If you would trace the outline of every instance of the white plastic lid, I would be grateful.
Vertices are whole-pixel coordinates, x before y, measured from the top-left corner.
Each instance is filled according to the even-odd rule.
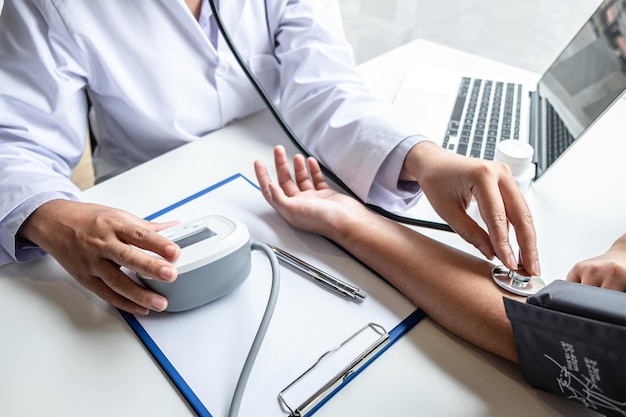
[[[496,148],[494,160],[497,161],[506,163],[511,170],[513,176],[517,176],[523,174],[528,171],[528,167],[531,165],[534,152],[534,150],[530,144],[514,139],[500,141]]]

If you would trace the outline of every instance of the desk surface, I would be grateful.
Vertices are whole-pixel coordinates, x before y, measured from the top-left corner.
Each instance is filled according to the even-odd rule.
[[[0,415],[14,416],[135,415],[174,416],[193,415],[191,410],[116,311],[82,289],[50,257],[28,264],[3,266],[0,271],[0,327],[3,331],[0,353]],[[427,319],[406,335],[321,409],[316,416],[350,415],[369,416],[415,413],[432,416],[462,415],[467,416],[592,416],[596,414],[579,405],[529,388],[515,366],[469,345],[443,330]],[[615,133],[620,117],[626,110],[626,102],[620,101],[553,169],[532,186],[528,196],[537,224],[544,276],[561,279],[574,262],[605,250],[615,238],[626,230],[626,199],[614,190],[626,190],[621,158],[625,146]],[[267,113],[262,113],[201,140],[180,148],[88,190],[84,199],[126,209],[142,217],[183,198],[224,177],[224,162],[254,179],[252,160],[258,157],[271,164],[272,146],[277,140],[293,150]],[[492,65],[492,62],[425,42],[417,41],[362,65],[362,71],[375,93],[388,100],[392,99],[406,67],[417,56],[428,56],[446,63],[464,62],[468,66]],[[427,234],[469,250],[457,236],[446,232],[422,230]],[[502,65],[502,71],[513,71]]]

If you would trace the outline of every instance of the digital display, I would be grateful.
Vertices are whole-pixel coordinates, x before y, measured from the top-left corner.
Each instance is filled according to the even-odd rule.
[[[174,241],[174,243],[178,244],[181,249],[189,246],[216,235],[217,234],[208,228],[204,228],[197,230],[190,234],[182,237]]]

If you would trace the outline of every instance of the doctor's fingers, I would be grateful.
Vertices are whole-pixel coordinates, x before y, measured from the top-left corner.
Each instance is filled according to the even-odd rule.
[[[476,247],[487,259],[492,259],[495,253],[490,240],[488,233],[469,216],[465,210],[460,205],[454,206],[449,204],[449,208],[440,213],[441,217],[446,220],[449,225],[462,239]]]
[[[521,241],[520,248],[525,260],[529,262],[528,272],[535,273],[534,266],[537,262],[534,228],[529,210],[522,195],[512,177],[508,174],[506,169],[502,176],[498,177],[497,181],[489,181],[478,187],[475,196],[481,217],[486,224],[491,245],[497,257],[510,269],[518,270],[518,262],[510,243],[510,237],[509,222],[514,227],[519,241]]]
[[[160,257],[165,255],[164,252],[168,254],[170,258],[177,258],[180,252],[180,248],[172,242],[157,233],[151,232],[149,237],[138,239],[132,239],[127,236],[122,236],[122,241],[112,241],[107,243],[102,255],[103,261],[109,260],[114,264],[127,268],[143,276],[162,281],[170,282],[176,279],[177,275],[177,270],[169,261]],[[138,248],[144,249],[154,253],[149,253]]]
[[[166,259],[171,260],[177,259],[180,254],[180,248],[170,240],[157,232],[170,225],[176,224],[178,222],[159,223],[155,223],[141,219],[133,220],[115,225],[113,232],[116,237],[105,243],[109,253],[110,259],[119,265],[130,267],[141,266],[136,261],[133,265],[127,263],[134,261],[138,258],[148,259],[142,256],[143,252],[134,250],[131,246],[125,245],[120,245],[119,242],[132,245],[138,248],[143,249],[161,256]],[[165,262],[159,262],[164,266]]]
[[[133,314],[144,315],[148,314],[150,310],[161,311],[167,307],[167,299],[160,295],[150,291],[133,282],[127,275],[116,266],[108,262],[104,262],[102,267],[98,272],[99,277],[93,275],[81,277],[76,277],[77,281],[86,288],[108,303],[119,309]]]
[[[541,271],[536,240],[536,232],[532,214],[522,193],[512,177],[508,176],[500,181],[500,191],[505,208],[507,218],[514,230],[516,239],[519,247],[519,257],[518,262],[529,274],[538,276],[541,275]]]

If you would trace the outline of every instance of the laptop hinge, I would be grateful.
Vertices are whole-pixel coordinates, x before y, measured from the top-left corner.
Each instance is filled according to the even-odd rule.
[[[543,151],[540,140],[541,134],[541,111],[540,113],[541,102],[539,94],[536,90],[529,92],[530,100],[530,112],[529,135],[529,143],[535,149],[533,161],[537,166],[537,176],[540,174],[540,162]]]

